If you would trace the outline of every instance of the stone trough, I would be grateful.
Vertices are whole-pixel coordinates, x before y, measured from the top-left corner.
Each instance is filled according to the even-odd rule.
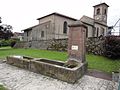
[[[85,67],[87,66],[87,62],[86,64],[81,63],[81,64],[72,65],[71,63],[71,65],[64,62],[52,60],[43,59],[39,59],[37,60],[31,61],[31,69],[33,72],[40,73],[44,75],[45,75],[55,78],[59,79],[63,81],[65,81],[69,83],[74,83],[85,73],[86,69]]]
[[[8,64],[22,68],[27,69],[29,69],[30,65],[30,61],[34,59],[34,58],[26,56],[18,56],[14,55],[12,56],[7,56],[7,64]]]
[[[38,58],[34,58],[23,56],[8,56],[7,59],[7,64],[13,65],[21,68],[27,69],[33,72],[38,73],[55,78],[60,80],[65,81],[69,83],[75,83],[85,72],[87,68],[85,67],[87,67],[87,63],[82,63],[80,64],[75,61],[72,61],[72,60],[65,63],[65,62],[54,60],[42,59]],[[72,63],[72,64],[70,63],[71,61]]]

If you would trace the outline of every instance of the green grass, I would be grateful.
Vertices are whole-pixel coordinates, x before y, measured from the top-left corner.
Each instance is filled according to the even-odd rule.
[[[94,55],[90,54],[91,55],[87,55],[87,60],[89,65],[88,68],[93,69],[99,70],[110,73],[113,71],[118,71],[120,68],[120,60],[114,60],[106,58],[106,57]]]
[[[0,58],[4,58],[9,55],[24,55],[33,57],[38,58],[45,58],[57,60],[66,61],[67,59],[67,53],[65,52],[47,51],[47,50],[29,49],[13,49],[9,47],[5,48],[0,48]],[[119,69],[120,67],[120,60],[111,60],[107,58],[100,56],[89,54],[90,55],[86,55],[86,56],[88,63],[88,68],[90,69],[94,69],[99,70],[110,73],[113,71],[115,71]]]
[[[37,58],[47,58],[52,59],[65,61],[67,58],[67,53],[63,52],[49,51],[45,50],[31,49],[13,49],[9,47],[7,48],[1,48],[0,51],[0,58],[4,58],[9,55],[25,55]]]
[[[0,85],[0,90],[8,90],[2,85]]]

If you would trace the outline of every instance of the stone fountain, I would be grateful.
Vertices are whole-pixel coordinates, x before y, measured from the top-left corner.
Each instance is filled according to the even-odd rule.
[[[51,60],[40,58],[34,58],[23,56],[7,56],[7,62],[8,64],[16,66],[22,68],[27,69],[33,72],[38,73],[55,78],[60,80],[65,81],[69,83],[75,83],[78,79],[84,75],[87,70],[87,67],[88,65],[86,61],[85,55],[85,51],[86,29],[87,29],[85,25],[84,24],[80,22],[77,22],[69,26],[69,30],[68,47],[68,60],[65,62],[60,61],[56,60]]]

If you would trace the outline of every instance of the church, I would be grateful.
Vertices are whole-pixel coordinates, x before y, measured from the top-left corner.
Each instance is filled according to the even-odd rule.
[[[94,7],[93,18],[86,16],[85,15],[80,18],[80,20],[78,20],[74,18],[61,14],[54,12],[56,13],[51,13],[51,14],[41,17],[37,19],[39,23],[39,24],[28,28],[23,30],[24,32],[24,41],[37,41],[42,40],[59,39],[64,39],[68,38],[68,35],[69,29],[68,25],[78,21],[84,23],[87,27],[86,35],[87,39],[89,37],[98,37],[102,35],[102,36],[106,36],[108,30],[107,21],[107,16],[108,8],[109,6],[105,3],[101,3],[99,4],[98,4],[94,6],[92,7]]]

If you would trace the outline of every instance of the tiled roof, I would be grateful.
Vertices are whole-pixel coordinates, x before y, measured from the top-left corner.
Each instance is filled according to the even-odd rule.
[[[94,25],[94,19],[87,16],[83,15],[81,19],[79,20],[82,22],[88,24],[92,26]]]
[[[99,24],[107,27],[108,26],[104,23],[96,20],[90,17],[83,15],[83,17],[79,20],[82,22],[89,25],[94,26],[94,23],[98,23]]]

